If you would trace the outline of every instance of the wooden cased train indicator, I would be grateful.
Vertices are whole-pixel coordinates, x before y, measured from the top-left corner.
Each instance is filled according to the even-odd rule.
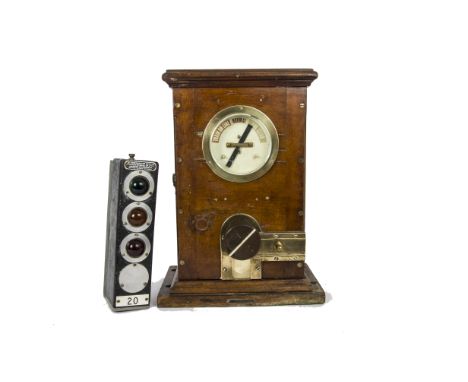
[[[168,70],[162,77],[173,90],[175,149],[175,175],[178,251],[178,266],[170,266],[156,302],[161,307],[229,306],[299,304],[314,304],[326,301],[324,291],[305,262],[305,148],[307,88],[318,75],[311,69],[277,70]]]

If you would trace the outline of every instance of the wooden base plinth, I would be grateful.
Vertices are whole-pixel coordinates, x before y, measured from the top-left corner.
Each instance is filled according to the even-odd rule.
[[[305,278],[301,279],[237,280],[230,281],[222,280],[205,280],[179,281],[177,275],[177,267],[173,265],[169,268],[157,297],[157,306],[161,308],[206,307],[245,306],[299,305],[322,304],[326,301],[324,291],[306,264],[305,265]]]

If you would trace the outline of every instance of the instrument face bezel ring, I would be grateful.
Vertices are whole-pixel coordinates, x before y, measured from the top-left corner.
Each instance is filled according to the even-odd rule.
[[[120,252],[122,256],[127,262],[132,263],[138,263],[142,261],[148,257],[151,252],[151,245],[150,241],[146,235],[142,233],[130,233],[124,238],[120,244]],[[145,250],[143,254],[138,257],[131,257],[128,253],[126,249],[126,245],[133,239],[139,239],[143,241],[145,245]]]
[[[221,178],[231,182],[240,183],[250,182],[259,178],[266,174],[273,166],[276,162],[279,149],[279,136],[276,128],[270,117],[255,107],[244,105],[235,105],[223,109],[217,112],[209,121],[204,130],[202,138],[202,150],[206,163],[213,172]],[[260,124],[264,126],[271,140],[271,150],[268,158],[262,166],[253,172],[245,174],[235,174],[225,170],[219,166],[214,158],[210,148],[212,135],[221,121],[231,116],[243,115],[247,117],[256,119]]]
[[[146,230],[151,225],[153,217],[153,213],[148,205],[142,202],[133,202],[126,206],[122,213],[122,222],[124,226],[128,231],[133,232],[142,232]],[[139,226],[133,226],[129,223],[128,219],[128,215],[132,209],[139,207],[143,209],[147,214],[147,220],[143,225]]]
[[[155,183],[153,177],[147,171],[141,170],[136,170],[129,173],[126,177],[123,184],[123,191],[126,196],[132,200],[140,202],[146,200],[151,197],[154,193],[155,187]],[[144,177],[149,183],[149,187],[148,191],[144,194],[139,196],[132,193],[130,189],[130,184],[131,180],[138,176]]]

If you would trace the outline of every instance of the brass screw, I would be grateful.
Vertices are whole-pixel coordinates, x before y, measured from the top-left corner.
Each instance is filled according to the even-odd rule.
[[[298,268],[302,268],[303,267],[303,263],[302,262],[298,262],[297,265]]]
[[[180,208],[178,211],[179,214],[182,214],[183,212],[182,208],[181,210]]]
[[[182,266],[185,265],[185,261],[184,260],[180,260],[179,264]]]
[[[181,157],[178,157],[177,160],[178,163],[182,163],[182,161],[183,161]]]
[[[223,267],[223,272],[227,272],[227,268],[225,267]]]
[[[181,104],[179,103],[175,103],[174,106],[177,110],[178,109],[181,107]]]
[[[301,210],[299,210],[298,213],[299,216],[303,216],[304,214],[305,213]]]

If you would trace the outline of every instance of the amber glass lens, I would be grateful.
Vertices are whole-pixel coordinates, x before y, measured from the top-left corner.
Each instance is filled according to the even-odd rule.
[[[130,257],[136,258],[141,256],[144,252],[146,248],[145,243],[140,239],[131,239],[126,245],[126,251]]]
[[[131,192],[135,195],[139,196],[143,195],[147,193],[149,189],[149,184],[148,180],[144,177],[140,176],[137,176],[131,179],[129,187]]]
[[[148,215],[147,217],[147,212],[143,209],[139,207],[135,207],[137,208],[134,208],[128,213],[127,218],[128,222],[133,226],[138,227],[142,226],[147,221]]]

